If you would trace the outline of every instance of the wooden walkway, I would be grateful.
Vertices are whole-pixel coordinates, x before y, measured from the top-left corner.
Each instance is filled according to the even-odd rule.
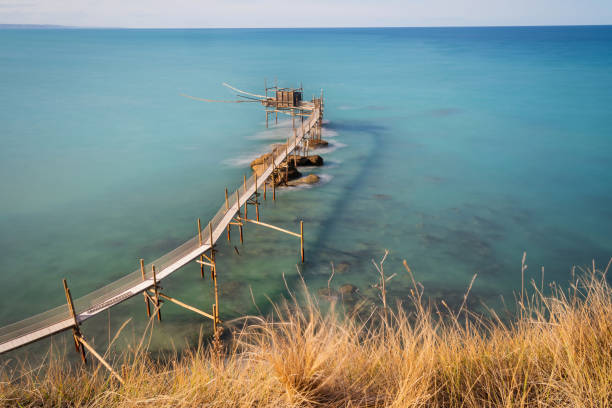
[[[74,301],[75,314],[71,315],[68,305],[63,305],[13,324],[0,328],[0,354],[9,351],[49,336],[75,327],[75,319],[77,325],[105,310],[150,289],[160,281],[187,264],[201,257],[209,251],[239,214],[241,206],[246,206],[273,173],[289,155],[305,141],[307,136],[319,131],[322,118],[322,104],[320,100],[311,105],[309,116],[288,140],[285,149],[275,149],[266,164],[268,165],[259,177],[254,176],[244,181],[243,185],[228,197],[213,219],[193,238],[143,268],[139,269],[108,285]],[[156,274],[151,273],[152,265],[156,266]]]

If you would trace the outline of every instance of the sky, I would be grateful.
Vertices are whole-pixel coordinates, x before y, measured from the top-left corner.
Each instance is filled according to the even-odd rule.
[[[46,24],[93,27],[167,28],[246,27],[372,27],[395,26],[480,26],[531,25],[573,25],[612,24],[612,0],[352,0],[310,0],[306,1],[238,0],[213,1],[209,0],[0,0],[0,24]]]

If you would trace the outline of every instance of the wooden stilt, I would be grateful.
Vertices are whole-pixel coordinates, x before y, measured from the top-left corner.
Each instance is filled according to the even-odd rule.
[[[216,319],[217,313],[216,309],[216,304],[214,304],[212,305],[213,313],[213,332],[216,333],[217,333],[218,328],[217,325],[217,317]]]
[[[263,187],[264,185],[263,199],[266,200],[267,198],[266,199],[267,188],[268,180],[265,181]]]
[[[214,325],[214,329],[215,333],[217,333],[218,327],[219,321],[220,323],[219,314],[219,299],[218,292],[217,271],[215,266],[213,274],[214,293],[215,299],[215,303],[213,306]]]
[[[300,245],[301,259],[302,265],[304,262],[304,237],[303,220],[301,220],[300,223]]]
[[[285,164],[285,185],[288,181],[288,174],[289,162],[288,149],[289,143],[289,139],[287,139],[286,145]]]
[[[238,218],[241,218],[240,207],[240,199],[239,192],[240,191],[236,190],[237,202],[237,206],[238,210],[237,215],[238,213]],[[241,244],[243,244],[243,228],[241,223],[239,226],[238,224],[239,229],[240,241]]]
[[[201,247],[203,243],[202,236],[201,224],[201,220],[199,217],[197,220],[198,236],[199,242],[199,246]],[[201,273],[201,277],[203,280],[204,276],[204,269],[203,265],[200,265]],[[201,255],[200,258],[201,262],[203,259],[203,258]]]
[[[294,166],[297,166],[297,161],[296,155],[294,150],[293,155]],[[297,140],[296,130],[294,128],[293,130],[294,144],[296,139]],[[297,146],[295,146],[299,154],[299,146],[295,145]]]
[[[143,294],[146,306],[147,316],[147,317],[151,317],[150,303],[148,298],[144,292]],[[146,279],[144,265],[144,260],[140,258],[140,266],[142,278],[143,281],[147,280]]]
[[[227,187],[225,190],[225,194],[226,210],[227,211],[229,210],[228,191]],[[227,236],[228,242],[231,242],[230,234],[230,230],[231,230],[230,224],[228,224],[227,227]]]
[[[159,288],[157,282],[155,265],[152,265],[153,285],[154,293],[155,295],[153,300],[157,311],[157,317],[158,321],[161,321],[161,313],[159,297]]]
[[[215,246],[213,243],[212,226],[209,222],[210,234],[210,241],[211,245],[210,250],[210,260],[213,265],[212,267],[211,265],[211,279],[213,278],[213,274],[215,269],[216,269],[215,255]]]
[[[197,220],[198,236],[199,242],[199,246],[202,246],[202,237],[201,224],[201,220],[199,217]]]
[[[81,334],[78,321],[75,310],[71,293],[67,285],[66,279],[63,279],[63,285],[68,306],[70,314],[72,318],[74,323],[73,330],[73,338],[75,345],[76,351],[80,353],[82,361],[84,364],[87,362],[85,352],[78,339],[81,337]]]

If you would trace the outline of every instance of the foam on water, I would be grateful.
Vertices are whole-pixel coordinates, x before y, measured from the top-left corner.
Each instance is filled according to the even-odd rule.
[[[339,149],[341,149],[347,147],[347,144],[340,142],[336,140],[330,140],[332,141],[328,141],[328,146],[316,148],[317,149],[312,149],[309,151],[313,154],[315,154],[326,155],[332,153]]]

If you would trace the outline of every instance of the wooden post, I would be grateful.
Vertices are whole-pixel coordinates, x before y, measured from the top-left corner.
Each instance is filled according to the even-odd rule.
[[[248,198],[245,202],[244,207],[244,217],[247,218],[248,218]]]
[[[259,203],[258,194],[257,173],[255,173],[255,204],[256,218],[258,222],[259,220]],[[265,181],[264,184],[265,186]]]
[[[82,360],[85,365],[86,359],[85,352],[79,341],[79,338],[82,337],[81,334],[74,306],[73,301],[69,288],[68,288],[66,279],[63,279],[63,285],[68,306],[70,314],[72,318],[74,323],[73,330],[73,338],[75,345],[76,351],[80,353]]]
[[[263,199],[266,200],[267,186],[268,181],[267,180],[264,182],[264,186]]]
[[[155,265],[152,265],[152,269],[153,279],[154,285],[153,286],[155,295],[154,300],[155,306],[157,310],[157,315],[158,321],[161,321],[161,314],[159,298],[159,290],[157,282]]]
[[[266,129],[269,127],[268,124],[268,111],[266,108]]]
[[[211,251],[214,245],[213,238],[212,224],[209,220],[209,226],[208,224],[209,230],[209,234],[210,234],[209,238],[209,242],[211,249]]]
[[[211,222],[209,222],[210,240],[210,249],[211,253],[210,260],[212,261],[211,263],[215,266],[211,266],[211,279],[213,278],[213,274],[215,267],[216,269],[215,254],[215,247],[213,241],[213,237],[212,226]]]
[[[226,211],[230,210],[229,209],[228,192],[227,188],[226,187],[225,189],[225,193]],[[230,233],[231,227],[229,223],[227,226],[227,236],[228,242],[231,242]]]
[[[300,223],[300,245],[301,259],[302,265],[304,262],[304,237],[303,220],[301,220]]]
[[[149,298],[147,297],[146,293],[142,293],[145,301],[147,313],[147,317],[150,317],[151,315]],[[140,258],[140,266],[142,278],[143,281],[147,280],[146,279],[144,267],[144,260]]]
[[[198,236],[199,242],[199,246],[201,247],[203,243],[202,236],[201,224],[201,220],[199,217],[197,220]],[[201,277],[203,280],[204,276],[204,266],[202,265],[200,265],[201,273]],[[200,255],[200,261],[203,261],[203,257],[204,256]]]
[[[297,141],[297,138],[296,131],[294,128],[293,131],[294,143],[298,142]],[[294,166],[298,165],[297,164],[295,151],[294,149],[293,156],[294,162]],[[299,152],[299,148],[296,144],[296,149],[298,149],[298,154]]]
[[[197,220],[198,236],[199,242],[199,246],[202,246],[202,241],[201,224],[201,220],[199,217]]]
[[[239,218],[241,218],[240,207],[240,201],[239,190],[236,190],[237,201],[237,205],[238,211],[237,209],[238,217]],[[240,243],[243,244],[243,230],[242,223],[239,224]]]
[[[213,314],[213,331],[216,335],[217,331],[217,308],[215,303],[214,302],[212,306]]]
[[[287,137],[286,148],[285,161],[286,165],[285,178],[285,183],[289,182],[288,181],[288,175],[289,159],[288,152],[289,140]]]
[[[213,280],[214,288],[215,304],[213,305],[214,327],[214,331],[216,335],[218,327],[219,321],[219,301],[218,290],[217,273],[216,266],[215,266],[212,271]]]

